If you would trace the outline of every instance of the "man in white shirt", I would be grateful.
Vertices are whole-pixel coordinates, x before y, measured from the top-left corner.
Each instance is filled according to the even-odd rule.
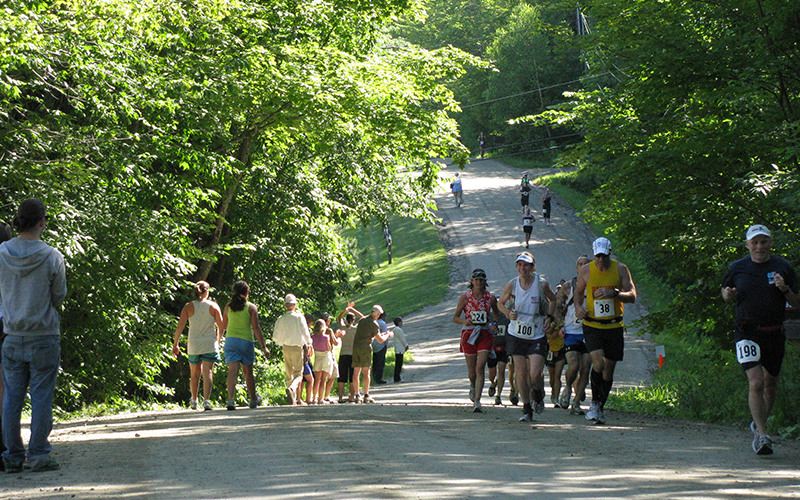
[[[308,350],[312,342],[304,315],[296,310],[297,300],[293,294],[287,294],[284,300],[286,311],[276,322],[274,327],[273,340],[282,347],[284,357],[287,386],[286,392],[289,405],[293,405],[297,400],[297,390],[302,379],[303,361],[303,349]]]

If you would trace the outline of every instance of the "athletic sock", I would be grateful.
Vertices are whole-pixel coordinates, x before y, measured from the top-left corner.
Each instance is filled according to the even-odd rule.
[[[603,381],[601,372],[598,372],[592,369],[591,372],[590,378],[592,397],[592,401],[603,401],[602,396]]]
[[[610,394],[613,382],[613,378],[612,380],[603,380],[603,397],[601,401],[601,409],[605,404]]]

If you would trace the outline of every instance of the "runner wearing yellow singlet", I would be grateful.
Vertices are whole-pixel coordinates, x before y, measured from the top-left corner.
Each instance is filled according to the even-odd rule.
[[[590,380],[592,392],[592,402],[585,418],[599,424],[605,424],[604,406],[612,387],[615,367],[617,362],[622,360],[624,346],[623,303],[634,303],[636,299],[636,289],[628,269],[625,265],[610,258],[611,244],[607,238],[602,237],[593,241],[593,250],[594,260],[580,269],[576,285],[574,305],[577,317],[583,320],[584,341],[592,357],[592,368]],[[582,305],[585,298],[586,308]]]

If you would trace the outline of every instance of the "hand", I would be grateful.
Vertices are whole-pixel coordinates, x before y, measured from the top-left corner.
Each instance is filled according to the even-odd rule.
[[[176,345],[174,345],[172,350],[173,354],[173,355],[178,356],[180,352],[180,350],[178,346]]]
[[[511,310],[509,313],[508,318],[511,320],[516,320],[518,316],[516,312],[517,311]]]
[[[615,298],[617,295],[615,289],[610,287],[602,287],[597,289],[594,293],[594,298],[598,299],[607,298]]]
[[[728,301],[732,300],[736,295],[737,291],[738,290],[734,287],[726,287],[722,288],[722,294],[723,300]]]
[[[789,290],[785,283],[785,280],[779,273],[775,272],[774,275],[774,283],[776,287],[778,287],[779,290],[784,293]]]
[[[587,315],[587,311],[582,306],[582,305],[576,303],[575,306],[576,317],[580,319],[584,319]]]

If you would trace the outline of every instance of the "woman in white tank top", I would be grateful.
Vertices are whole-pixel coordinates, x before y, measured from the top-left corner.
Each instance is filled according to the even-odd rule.
[[[210,286],[206,281],[200,281],[195,284],[194,292],[196,300],[186,303],[182,310],[178,325],[175,332],[173,346],[173,355],[178,356],[180,352],[179,341],[187,322],[189,323],[189,332],[187,346],[187,353],[190,365],[190,375],[191,409],[197,409],[200,377],[202,373],[204,398],[203,406],[204,410],[211,410],[210,396],[213,385],[213,371],[214,363],[221,360],[219,353],[219,345],[222,333],[222,317],[220,308],[216,303],[208,299]]]

